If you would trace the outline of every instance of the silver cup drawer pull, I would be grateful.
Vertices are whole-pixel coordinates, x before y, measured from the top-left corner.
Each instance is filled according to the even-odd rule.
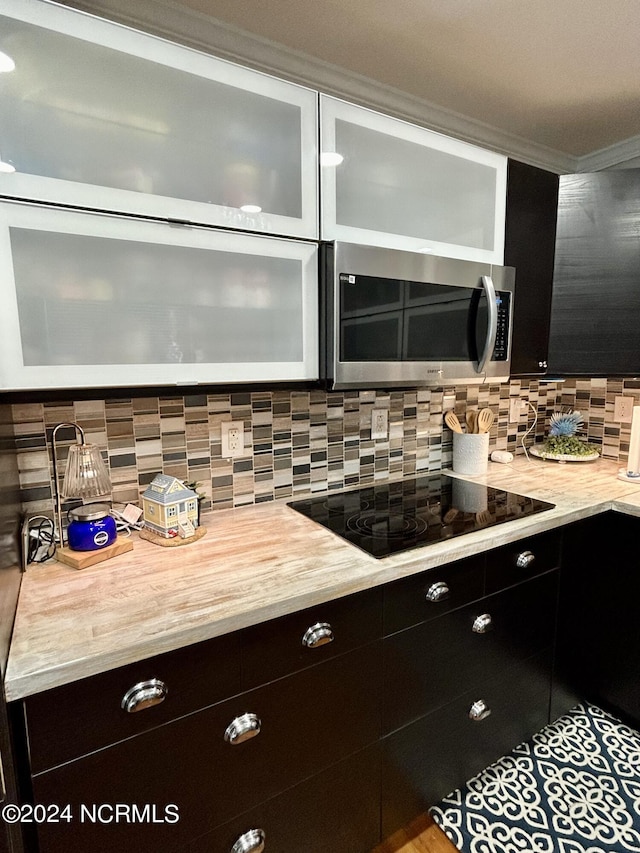
[[[489,613],[485,613],[476,617],[472,626],[472,631],[479,634],[483,634],[489,632],[493,627],[492,617]]]
[[[262,853],[265,849],[266,834],[263,829],[255,828],[244,833],[235,841],[229,853]]]
[[[485,701],[481,699],[479,699],[472,704],[469,710],[468,717],[473,721],[481,721],[490,716],[491,710],[487,705]]]
[[[519,553],[516,559],[516,567],[522,569],[529,568],[535,560],[535,556],[533,552],[529,550],[522,551],[524,552]]]
[[[333,630],[330,624],[326,622],[318,622],[307,629],[302,639],[302,645],[308,648],[317,648],[330,643],[334,641],[335,637]]]
[[[427,601],[432,602],[437,602],[445,600],[449,597],[450,590],[446,582],[440,581],[432,584],[428,589],[425,596]]]
[[[128,713],[135,713],[150,708],[163,702],[168,694],[168,689],[165,683],[157,679],[151,679],[151,680],[140,682],[135,685],[126,692],[121,701],[121,707]]]
[[[258,716],[252,713],[247,713],[235,718],[229,725],[225,731],[224,736],[224,740],[232,745],[238,745],[257,736],[261,730],[261,722]]]

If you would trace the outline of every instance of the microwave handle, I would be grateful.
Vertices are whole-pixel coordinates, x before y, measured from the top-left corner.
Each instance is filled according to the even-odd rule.
[[[482,275],[481,278],[481,283],[486,295],[488,306],[488,311],[487,334],[484,349],[479,359],[476,371],[478,373],[484,372],[486,364],[494,350],[497,333],[497,327],[498,317],[495,288],[491,276]]]

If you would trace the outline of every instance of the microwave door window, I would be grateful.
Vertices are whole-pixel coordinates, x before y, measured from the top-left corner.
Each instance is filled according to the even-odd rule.
[[[479,320],[481,291],[471,288],[416,284],[411,286],[412,297],[405,312],[404,337],[404,359],[414,361],[443,361],[462,362],[477,361],[478,356],[477,339],[477,329],[483,320]],[[426,287],[431,291],[427,295]]]
[[[402,307],[405,302],[405,282],[375,277],[340,274],[340,360],[346,362],[397,361],[402,357],[403,327]]]
[[[397,361],[401,359],[403,335],[402,337],[403,320],[402,311],[388,311],[343,319],[340,325],[341,339],[340,353],[341,361],[349,362]]]

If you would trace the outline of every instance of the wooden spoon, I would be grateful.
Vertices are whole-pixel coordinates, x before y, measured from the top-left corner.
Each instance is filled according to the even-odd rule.
[[[475,433],[477,430],[477,414],[478,414],[476,410],[466,410],[466,424],[468,433]]]
[[[482,433],[489,432],[494,421],[494,414],[492,410],[488,408],[484,408],[478,413],[477,417],[476,428],[478,433]]]
[[[462,433],[463,431],[460,423],[457,417],[453,411],[449,409],[445,414],[444,418],[445,422],[450,429],[455,432]]]

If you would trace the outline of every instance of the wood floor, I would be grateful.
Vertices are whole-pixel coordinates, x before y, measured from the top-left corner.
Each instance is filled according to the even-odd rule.
[[[459,853],[443,833],[428,815],[422,815],[410,824],[407,828],[400,830],[376,848],[370,853]]]

